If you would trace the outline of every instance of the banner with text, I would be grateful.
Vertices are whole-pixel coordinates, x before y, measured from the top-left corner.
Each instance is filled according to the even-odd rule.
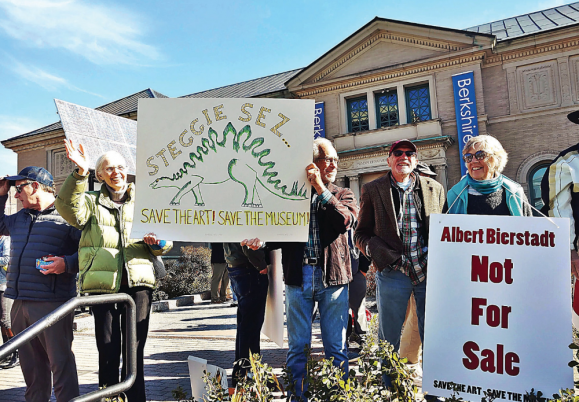
[[[480,401],[486,391],[497,400],[523,401],[526,392],[540,390],[545,395],[551,395],[561,388],[573,388],[573,373],[567,364],[573,357],[568,345],[572,342],[569,237],[569,219],[553,217],[552,222],[545,218],[465,215],[430,215],[427,292],[423,363],[423,390],[434,396],[449,397],[455,390],[466,401]]]
[[[470,71],[452,76],[454,98],[455,104],[455,112],[457,124],[460,162],[461,170],[461,174],[465,175],[467,171],[462,155],[463,147],[469,139],[479,134],[478,125],[478,118],[473,71]]]
[[[193,99],[140,99],[137,144],[137,181],[132,238],[142,238],[146,233],[153,232],[163,239],[186,241],[221,242],[236,242],[247,238],[258,237],[267,241],[307,241],[308,234],[311,188],[304,168],[312,161],[314,100],[197,98]]]
[[[325,106],[324,102],[315,103],[314,120],[314,139],[321,138],[319,137],[326,138],[325,131]]]

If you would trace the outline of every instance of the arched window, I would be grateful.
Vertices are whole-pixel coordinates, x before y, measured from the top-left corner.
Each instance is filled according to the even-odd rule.
[[[535,166],[530,170],[527,182],[529,187],[529,202],[536,208],[540,210],[543,206],[543,202],[541,198],[541,190],[540,185],[543,177],[550,162],[543,162]],[[536,212],[533,213],[536,214]]]

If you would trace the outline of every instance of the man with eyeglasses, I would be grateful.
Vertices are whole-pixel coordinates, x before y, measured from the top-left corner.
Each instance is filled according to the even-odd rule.
[[[11,251],[7,274],[7,286],[5,296],[15,300],[11,312],[12,329],[16,335],[47,315],[76,295],[76,275],[78,271],[78,246],[81,232],[69,225],[54,208],[55,193],[52,175],[44,168],[31,166],[25,168],[17,175],[0,179],[0,234],[11,236]],[[73,333],[72,329],[74,314],[72,313],[65,318],[57,322],[19,349],[21,367],[27,386],[24,397],[27,402],[46,401],[50,399],[53,384],[57,402],[69,401],[80,394],[75,359],[72,349]],[[23,209],[12,215],[4,215],[5,206],[11,185],[16,189],[15,198],[21,201]]]
[[[339,187],[332,183],[336,180],[338,156],[331,142],[323,137],[314,141],[314,162],[306,167],[307,176],[312,186],[312,194],[310,212],[309,238],[307,243],[288,242],[284,243],[268,243],[266,248],[271,249],[281,248],[284,279],[286,286],[285,295],[288,341],[287,365],[296,383],[295,395],[302,398],[308,386],[306,375],[306,355],[304,349],[311,346],[312,322],[314,303],[318,303],[323,344],[326,359],[333,358],[333,365],[341,367],[347,378],[348,372],[347,343],[346,339],[348,316],[348,285],[352,280],[351,262],[347,234],[357,218],[358,208],[354,193],[349,189]],[[259,239],[250,239],[241,243],[255,250],[265,246]]]
[[[391,169],[386,175],[363,186],[361,198],[359,221],[354,237],[357,246],[373,263],[379,272],[376,274],[377,300],[379,315],[379,338],[388,341],[398,351],[400,344],[400,338],[409,299],[414,294],[420,336],[423,343],[426,283],[427,248],[429,221],[430,214],[441,213],[445,200],[444,188],[432,178],[421,176],[413,172],[418,162],[417,148],[411,141],[404,139],[392,144],[387,161]],[[386,387],[391,385],[390,378],[385,376],[383,380]]]

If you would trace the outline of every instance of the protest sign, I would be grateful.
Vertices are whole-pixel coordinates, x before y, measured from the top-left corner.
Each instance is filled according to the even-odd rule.
[[[140,99],[137,148],[137,184],[132,238],[140,238],[147,233],[154,231],[160,238],[185,241],[236,242],[248,238],[257,237],[269,241],[306,241],[308,235],[311,188],[304,168],[312,161],[314,100],[193,98],[189,99]]]
[[[135,175],[137,122],[133,120],[56,99],[55,103],[58,111],[66,138],[77,144],[82,143],[89,159],[89,167],[94,170],[96,161],[100,155],[110,151],[115,151],[122,155],[127,165],[127,173]]]
[[[551,395],[561,388],[573,387],[572,369],[566,364],[573,358],[568,346],[572,342],[569,239],[569,219],[555,219],[504,216],[430,215],[427,288],[423,364],[423,390],[431,395],[449,397],[456,390],[465,401],[480,401],[486,390],[495,400],[524,401],[525,392],[540,390],[545,395]]]
[[[261,332],[274,342],[280,347],[283,347],[284,329],[284,294],[283,271],[281,255],[280,249],[270,252],[271,265],[268,274],[268,278],[269,282],[264,321]]]

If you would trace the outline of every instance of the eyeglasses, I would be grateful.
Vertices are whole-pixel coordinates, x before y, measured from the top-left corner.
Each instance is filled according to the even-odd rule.
[[[115,170],[115,169],[122,173],[123,172],[127,169],[125,168],[127,167],[120,165],[115,167],[115,166],[108,167],[104,169],[107,173],[112,174]]]
[[[467,163],[471,163],[473,159],[473,157],[477,159],[475,160],[481,161],[486,159],[489,155],[488,153],[482,150],[480,150],[472,154],[473,153],[468,153],[463,156],[464,161]]]
[[[16,185],[15,188],[17,193],[21,193],[24,187],[28,185],[33,183],[32,181],[28,181],[28,182],[20,184],[21,185]]]
[[[336,166],[339,162],[339,158],[338,157],[332,158],[334,157],[326,157],[324,158],[319,158],[315,160],[320,161],[325,161],[326,165],[331,165],[329,164],[334,163]]]
[[[414,151],[407,151],[395,150],[391,153],[396,157],[400,157],[404,154],[409,158],[416,156],[416,152]]]

